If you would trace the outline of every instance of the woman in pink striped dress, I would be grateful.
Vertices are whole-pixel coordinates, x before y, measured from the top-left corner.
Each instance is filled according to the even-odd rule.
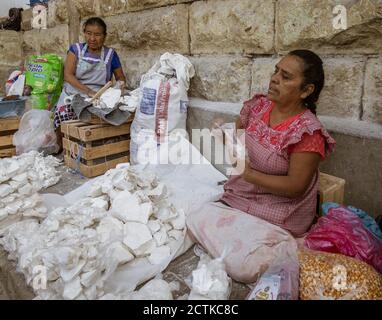
[[[307,232],[313,221],[316,212],[319,177],[318,170],[319,164],[333,149],[335,142],[324,128],[316,116],[316,104],[324,84],[324,74],[322,60],[313,52],[306,50],[297,50],[291,52],[277,63],[269,84],[268,95],[256,95],[245,103],[236,122],[236,129],[245,129],[245,143],[249,159],[242,175],[231,176],[224,187],[225,192],[218,203],[211,203],[197,213],[190,216],[187,223],[194,237],[213,255],[221,254],[217,248],[216,233],[224,234],[223,242],[244,242],[255,230],[243,230],[242,234],[235,232],[234,239],[230,238],[229,228],[212,231],[219,223],[205,222],[216,213],[217,220],[228,212],[240,215],[246,214],[258,218],[267,223],[270,228],[275,227],[277,231],[285,232],[294,237],[301,237]]]

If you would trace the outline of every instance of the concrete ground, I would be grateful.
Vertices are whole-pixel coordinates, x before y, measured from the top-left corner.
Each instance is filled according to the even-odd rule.
[[[196,268],[200,258],[194,253],[194,247],[191,247],[188,251],[171,262],[168,267],[164,270],[163,275],[164,280],[170,282],[175,280],[179,282],[180,286],[180,290],[173,293],[175,299],[189,293],[190,290],[185,283],[186,279],[190,279],[192,272]],[[70,169],[64,165],[57,168],[61,176],[60,181],[55,185],[41,192],[44,193],[55,193],[63,195],[77,188],[87,181],[88,179],[75,172],[74,170]],[[249,292],[249,288],[246,285],[233,281],[230,299],[237,300],[241,300],[245,298]],[[62,154],[58,157],[62,160]]]

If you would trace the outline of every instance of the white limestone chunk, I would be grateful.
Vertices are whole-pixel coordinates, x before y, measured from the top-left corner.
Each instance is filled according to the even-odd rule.
[[[130,300],[173,300],[172,292],[171,287],[167,282],[161,279],[153,279],[144,285],[140,290],[129,293],[126,298]]]
[[[12,177],[16,176],[20,168],[18,161],[13,158],[11,158],[6,166],[6,170],[7,174],[8,177]]]
[[[87,194],[90,197],[96,198],[97,197],[102,196],[102,187],[97,183],[93,183],[90,188]]]
[[[100,272],[97,270],[91,270],[93,271],[83,272],[80,276],[80,280],[82,285],[87,288],[91,287],[96,281],[99,277],[100,276]],[[85,293],[86,295],[86,290]]]
[[[14,194],[8,195],[9,196],[3,198],[2,200],[1,198],[1,202],[6,205],[9,204],[13,203],[16,199],[17,198],[17,194],[13,193]]]
[[[175,240],[174,238],[169,237],[169,241],[165,244],[170,247],[172,255],[173,254],[174,254],[179,250],[181,243],[179,240]]]
[[[138,186],[142,188],[146,188],[151,187],[153,183],[154,183],[156,179],[156,175],[150,172],[145,172],[145,174],[140,176],[138,176],[137,183]]]
[[[151,216],[152,206],[148,203],[140,204],[138,197],[134,194],[127,191],[121,191],[117,196],[112,202],[111,211],[114,216],[121,220],[125,222],[139,222],[145,224],[147,224],[150,214]]]
[[[57,262],[60,267],[73,268],[78,264],[80,252],[75,248],[65,247],[60,247],[53,251]],[[73,232],[73,235],[68,234],[68,232],[65,232],[65,229],[61,229],[62,233],[67,235],[72,238],[76,232]]]
[[[164,222],[166,222],[177,217],[177,215],[178,215],[176,211],[171,210],[171,208],[163,206],[159,210],[156,214],[156,217]]]
[[[123,170],[120,170],[113,176],[112,181],[114,187],[119,189],[122,190],[132,191],[134,188],[134,184],[126,179],[128,178],[127,173],[127,172]]]
[[[56,219],[52,218],[50,219],[45,219],[43,223],[43,228],[44,228],[46,233],[54,232],[58,230],[59,228],[59,221]]]
[[[152,250],[150,255],[149,255],[148,259],[151,264],[156,265],[163,263],[165,261],[170,257],[171,253],[170,247],[163,245],[164,246],[157,247],[153,250]]]
[[[45,214],[46,215],[48,211],[46,207],[42,205],[40,205],[36,207],[35,210],[41,214]]]
[[[109,108],[111,109],[115,107],[120,99],[121,95],[121,91],[120,89],[112,88],[108,88],[100,97],[100,107],[103,108]]]
[[[109,259],[117,263],[117,265],[125,264],[126,263],[133,260],[135,258],[134,257],[130,252],[124,245],[122,242],[113,242],[107,249],[106,255],[108,260]]]
[[[76,278],[69,282],[65,284],[63,292],[63,298],[67,300],[72,300],[74,299],[81,293],[82,289],[81,283],[80,281],[80,277],[76,277]]]
[[[89,272],[94,270],[98,268],[98,261],[96,260],[91,260],[87,261],[87,262],[83,268],[83,272]]]
[[[33,181],[37,181],[39,180],[39,176],[38,173],[32,170],[29,170],[27,174],[28,175],[28,179]]]
[[[137,257],[142,257],[150,255],[153,250],[157,247],[156,243],[154,239],[152,239],[142,245],[138,248],[133,251],[134,255]]]
[[[137,249],[142,245],[152,239],[152,236],[150,231],[148,227],[144,224],[136,222],[127,222],[124,226],[124,238],[123,243],[125,244],[133,251]]]
[[[106,179],[102,182],[101,189],[102,187],[102,193],[108,194],[112,189],[113,191],[113,185],[111,181],[112,180]]]
[[[11,181],[8,181],[9,186],[15,190],[18,190],[20,186],[21,188],[24,184],[17,181],[9,180]]]
[[[44,218],[46,217],[46,213],[42,213],[34,209],[28,209],[24,211],[23,210],[22,215],[25,217],[31,217],[40,218]]]
[[[179,230],[177,230],[173,229],[175,230],[170,230],[168,233],[168,234],[170,237],[176,239],[174,240],[179,240],[183,238],[183,232]]]
[[[73,268],[71,269],[61,268],[60,271],[60,275],[65,283],[70,281],[79,275],[86,262],[85,260],[80,260],[78,264]]]
[[[38,194],[33,194],[33,195],[29,197],[24,199],[22,208],[23,210],[33,208],[37,206],[38,204],[42,202],[42,199],[40,195]]]
[[[172,230],[172,225],[171,225],[168,223],[164,223],[163,226],[165,230],[167,233],[171,230]]]
[[[134,194],[136,196],[137,196],[141,203],[150,202],[150,198],[146,195],[145,191],[141,190],[137,190]]]
[[[161,246],[167,242],[168,238],[168,236],[166,230],[163,228],[162,228],[157,232],[153,235],[153,236],[157,244],[157,246]]]
[[[99,197],[97,198],[93,198],[92,201],[91,207],[96,208],[107,210],[108,210],[109,206],[108,200],[107,202],[103,197]]]
[[[183,211],[178,211],[178,216],[173,219],[172,218],[169,222],[173,227],[175,229],[181,230],[185,228],[186,224],[186,222],[185,215]]]
[[[97,297],[97,289],[95,285],[92,286],[88,288],[83,291],[85,296],[86,296],[88,300],[95,300]]]
[[[0,198],[4,198],[5,197],[13,192],[14,192],[15,189],[13,188],[8,184],[1,184],[0,187]]]
[[[116,189],[112,189],[108,194],[109,198],[110,198],[110,202],[111,202],[117,197],[119,193]]]
[[[17,200],[7,205],[6,208],[7,211],[9,215],[15,214],[20,210],[23,204],[23,201],[21,200]]]
[[[7,219],[8,213],[6,209],[0,209],[0,221],[4,220],[6,217]]]
[[[160,230],[161,226],[160,222],[156,219],[150,219],[147,224],[147,226],[148,226],[150,230],[153,234]]]
[[[33,191],[33,186],[29,183],[26,184],[18,189],[18,192],[23,195],[28,196],[32,194],[34,190]]]
[[[109,241],[109,239],[123,239],[124,226],[122,222],[114,217],[109,216],[103,219],[102,219],[96,230],[98,234],[100,241],[103,242]]]
[[[12,178],[12,180],[19,182],[22,184],[24,184],[28,182],[28,176],[27,172],[23,172],[23,173],[17,175]]]
[[[163,183],[159,183],[158,186],[150,190],[146,191],[146,195],[151,199],[154,201],[157,201],[162,199],[166,196],[167,192],[167,188],[166,187]]]

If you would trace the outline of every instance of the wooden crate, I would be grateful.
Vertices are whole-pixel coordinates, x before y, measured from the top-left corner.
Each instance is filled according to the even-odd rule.
[[[319,198],[320,214],[322,209],[321,205],[325,202],[334,202],[340,204],[344,204],[344,200],[345,180],[341,178],[320,172],[319,194]]]
[[[75,170],[79,170],[85,177],[95,177],[103,174],[108,170],[114,168],[117,164],[129,161],[130,131],[131,121],[119,126],[113,126],[109,124],[93,124],[81,122],[80,120],[70,120],[62,123],[61,128],[63,136],[64,162],[67,166]]]
[[[0,158],[6,157],[10,157],[16,155],[16,151],[15,147],[12,142],[14,133],[18,130],[20,119],[18,118],[0,118]]]

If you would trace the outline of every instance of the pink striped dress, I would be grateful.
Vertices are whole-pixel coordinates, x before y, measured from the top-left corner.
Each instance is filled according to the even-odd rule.
[[[322,125],[316,116],[308,110],[295,119],[286,130],[281,131],[272,129],[262,119],[264,114],[272,107],[272,103],[262,95],[256,95],[250,100],[246,101],[240,115],[242,123],[245,129],[245,140],[252,169],[271,175],[287,175],[289,166],[290,153],[287,151],[294,145],[300,142],[304,134],[314,135],[318,129],[325,141],[326,154],[329,154],[333,149],[335,142]],[[225,191],[221,199],[229,206],[266,220],[287,230],[297,237],[302,236],[309,228],[314,218],[316,210],[319,176],[317,171],[304,195],[297,198],[289,198],[272,194],[258,186],[247,182],[240,176],[231,176],[224,187]]]

